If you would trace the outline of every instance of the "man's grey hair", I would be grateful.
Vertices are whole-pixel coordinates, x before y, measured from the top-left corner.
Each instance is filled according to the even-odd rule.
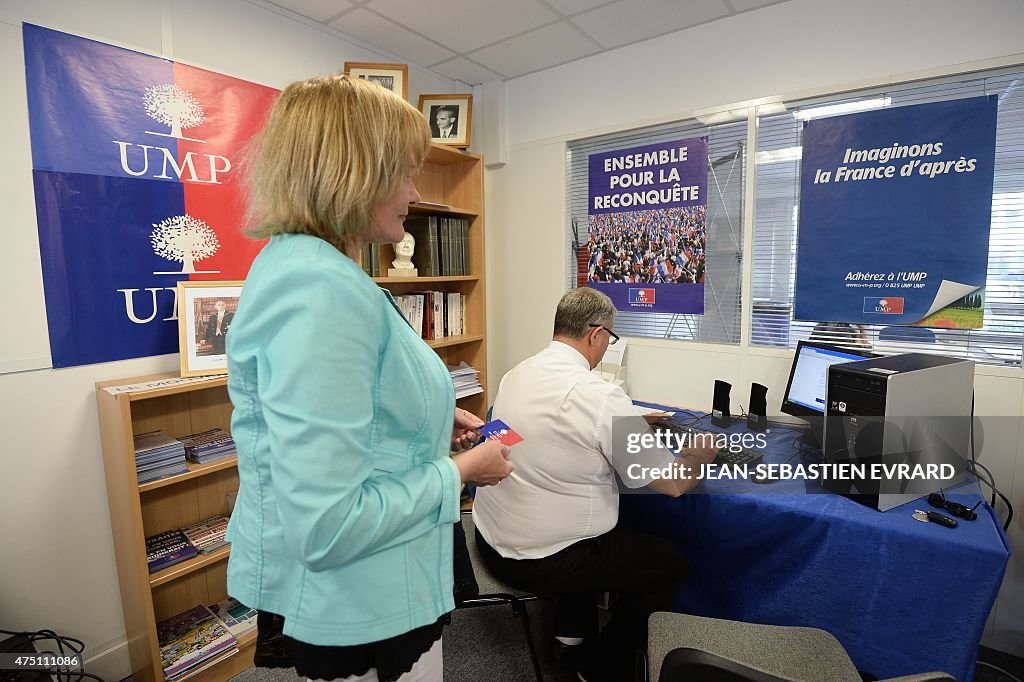
[[[557,306],[554,323],[554,335],[578,340],[591,331],[590,324],[601,324],[609,326],[614,322],[616,309],[608,296],[592,288],[578,288],[569,291],[562,297]]]

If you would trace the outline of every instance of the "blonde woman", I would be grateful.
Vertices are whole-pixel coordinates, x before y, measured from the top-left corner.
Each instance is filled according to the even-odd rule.
[[[442,361],[409,327],[387,292],[377,287],[356,262],[364,244],[401,241],[409,203],[420,199],[412,180],[427,156],[431,133],[424,117],[401,98],[371,82],[342,76],[328,76],[288,85],[275,105],[251,165],[250,236],[270,239],[251,266],[228,337],[228,389],[234,408],[232,431],[238,448],[240,489],[229,527],[232,551],[228,566],[228,594],[261,611],[257,657],[279,656],[274,663],[294,667],[302,677],[329,680],[441,680],[441,626],[452,608],[452,525],[458,518],[460,484],[493,485],[511,473],[507,449],[491,441],[450,458],[449,453],[473,439],[481,420],[456,408],[450,375]]]

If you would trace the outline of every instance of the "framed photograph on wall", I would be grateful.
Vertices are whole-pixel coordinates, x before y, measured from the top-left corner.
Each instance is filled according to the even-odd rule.
[[[225,345],[228,333],[236,310],[243,285],[243,281],[178,281],[177,286],[180,361],[181,377],[222,374],[227,373]]]
[[[470,145],[472,102],[472,95],[468,94],[420,94],[418,107],[430,124],[433,141],[464,149]]]
[[[345,62],[344,67],[345,74],[373,81],[398,94],[408,101],[408,65],[402,64],[368,63]]]

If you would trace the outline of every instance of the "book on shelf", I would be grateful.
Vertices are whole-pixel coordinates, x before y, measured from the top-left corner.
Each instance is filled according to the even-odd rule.
[[[208,607],[226,627],[233,636],[239,638],[246,634],[255,630],[257,625],[257,610],[244,605],[233,598],[229,597],[224,600]]]
[[[183,679],[203,667],[211,659],[237,648],[237,640],[223,624],[206,606],[199,605],[187,611],[160,622],[156,626],[162,667],[166,680],[170,682]]]
[[[421,275],[443,277],[469,275],[468,238],[469,221],[464,218],[429,216],[418,216],[406,220],[405,229],[417,240],[412,261]]]
[[[365,273],[372,277],[378,277],[381,275],[380,260],[380,245],[372,243],[364,246],[361,255],[361,265]]]
[[[436,340],[451,336],[466,335],[465,309],[466,305],[466,296],[458,292],[426,291],[394,296],[396,306],[412,327],[425,340]]]
[[[209,554],[229,545],[225,538],[229,517],[220,515],[185,527],[180,530],[190,543],[202,554]]]
[[[150,574],[197,556],[199,550],[190,543],[188,539],[181,530],[169,530],[152,536],[146,537],[145,541],[148,569]]]

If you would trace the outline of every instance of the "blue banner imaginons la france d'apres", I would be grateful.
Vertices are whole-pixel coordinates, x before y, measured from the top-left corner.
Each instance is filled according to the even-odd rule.
[[[992,202],[997,105],[995,96],[891,108],[811,121],[804,128],[794,317],[799,320],[973,328],[982,327]]]
[[[588,285],[607,294],[619,311],[703,314],[704,310],[704,291],[707,193],[707,138],[693,138],[630,148],[590,155],[588,159],[588,212],[589,234]]]

